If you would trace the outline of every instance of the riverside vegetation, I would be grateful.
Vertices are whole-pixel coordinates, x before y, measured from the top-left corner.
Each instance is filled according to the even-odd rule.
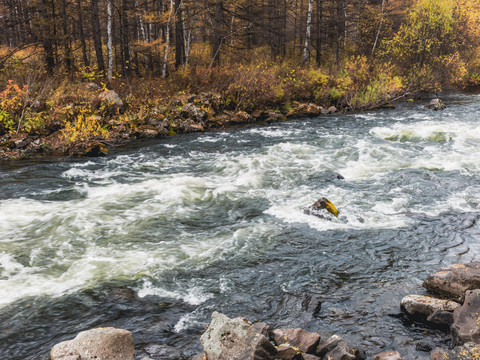
[[[166,136],[184,132],[201,131],[256,121],[278,121],[290,116],[294,117],[339,111],[365,110],[388,106],[395,100],[414,98],[422,93],[478,85],[480,81],[480,1],[429,0],[366,2],[310,2],[304,8],[285,2],[280,39],[261,33],[274,19],[265,17],[266,26],[251,18],[243,1],[232,4],[223,1],[205,2],[206,10],[191,2],[163,4],[154,14],[124,0],[121,15],[130,21],[130,27],[112,28],[111,6],[117,1],[90,2],[108,15],[107,31],[108,70],[103,66],[102,43],[95,31],[95,7],[91,8],[93,18],[91,26],[92,39],[86,39],[84,32],[90,28],[85,21],[77,27],[70,25],[66,19],[76,16],[74,4],[64,0],[56,5],[64,12],[58,14],[45,3],[25,7],[22,16],[32,15],[33,23],[22,23],[22,18],[4,17],[18,32],[28,26],[38,39],[32,41],[22,33],[5,32],[0,51],[0,158],[18,158],[47,155],[99,155],[108,153],[109,148],[138,138]],[[146,29],[157,37],[146,42],[132,39],[135,30],[144,33]],[[90,41],[94,45],[97,64],[92,66],[90,59]],[[210,9],[216,10],[212,27],[205,23]],[[59,21],[57,32],[53,33],[47,20]],[[115,70],[111,40],[121,36],[115,43]],[[8,13],[8,3],[2,4],[1,9]],[[175,35],[175,46],[170,46],[170,39]],[[149,2],[145,1],[145,9],[149,9]],[[226,14],[232,15],[226,23]],[[175,50],[175,59],[169,56]]]

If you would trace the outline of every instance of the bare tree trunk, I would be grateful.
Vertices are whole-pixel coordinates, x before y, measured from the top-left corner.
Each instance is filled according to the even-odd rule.
[[[54,52],[52,44],[50,28],[50,17],[48,13],[47,0],[43,0],[40,7],[40,12],[43,19],[44,20],[43,25],[42,45],[44,49],[45,56],[45,60],[47,71],[51,75],[55,66]]]
[[[72,52],[71,45],[70,34],[68,28],[67,11],[66,6],[67,8],[66,0],[62,0],[62,6],[63,28],[63,38],[65,53],[65,62],[67,71],[70,71],[73,64]]]
[[[162,74],[162,78],[166,78],[167,77],[167,73],[168,67],[167,68],[168,59],[168,55],[170,40],[170,26],[171,20],[173,13],[174,5],[173,0],[170,0],[170,10],[167,23],[166,26],[166,43],[165,47],[164,60]]]
[[[112,43],[113,45],[112,32],[112,20],[113,16],[112,11],[112,1],[114,0],[107,0],[107,43],[108,59],[108,63],[107,78],[108,82],[111,82],[113,77],[113,50]]]
[[[372,58],[374,55],[375,51],[380,34],[382,26],[384,21],[385,11],[385,0],[382,0],[381,14],[381,18],[378,29],[376,35],[374,43],[371,54]]]
[[[306,32],[304,48],[303,55],[303,64],[308,64],[309,60],[309,48],[311,35],[312,19],[313,4],[313,0],[309,0],[307,16],[306,28]]]
[[[92,14],[92,29],[95,51],[97,59],[98,69],[100,72],[104,73],[105,69],[104,64],[102,46],[100,28],[98,13],[98,0],[91,0],[90,2]]]

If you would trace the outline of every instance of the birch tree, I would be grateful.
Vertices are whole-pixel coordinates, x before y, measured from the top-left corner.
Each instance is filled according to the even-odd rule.
[[[112,34],[112,20],[113,16],[112,9],[112,1],[114,0],[107,0],[107,43],[108,59],[108,63],[107,78],[108,82],[111,82],[113,77],[113,48],[112,43],[113,45]]]
[[[306,29],[306,33],[304,46],[303,57],[303,62],[304,64],[308,64],[309,60],[309,49],[311,36],[312,22],[313,1],[314,0],[309,0],[307,15]]]

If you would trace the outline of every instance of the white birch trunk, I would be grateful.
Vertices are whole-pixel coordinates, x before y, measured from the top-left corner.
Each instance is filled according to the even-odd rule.
[[[112,9],[112,1],[114,0],[107,0],[107,43],[108,59],[108,63],[107,78],[109,82],[112,81],[113,75],[113,62],[112,29],[112,20],[113,16]]]
[[[384,21],[385,9],[385,0],[382,0],[382,8],[381,13],[382,17],[377,31],[371,55],[373,57],[377,44],[381,30]]]
[[[314,0],[309,0],[308,10],[307,14],[306,35],[303,54],[303,63],[306,64],[309,62],[309,50],[311,34],[312,22],[313,1]]]
[[[165,47],[164,60],[162,74],[162,78],[166,79],[167,75],[167,69],[168,55],[170,40],[170,30],[171,20],[173,12],[174,4],[173,5],[173,0],[170,0],[170,9],[166,30],[166,43]]]

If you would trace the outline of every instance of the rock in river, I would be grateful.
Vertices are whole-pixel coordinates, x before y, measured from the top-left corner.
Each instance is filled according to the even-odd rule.
[[[276,329],[271,332],[275,343],[279,346],[286,343],[298,349],[302,352],[311,354],[314,352],[320,341],[320,335],[316,333],[310,333],[300,328],[294,329]]]
[[[444,295],[449,298],[452,298],[458,301],[463,301],[465,292],[466,290],[480,289],[480,262],[473,262],[465,264],[455,264],[438,270],[432,274],[424,281],[423,285],[427,290]]]
[[[263,360],[273,360],[277,358],[278,351],[267,338],[259,333],[249,324],[244,321],[238,321],[230,319],[226,316],[215,311],[212,315],[212,320],[206,332],[200,338],[205,354],[208,360],[223,360],[227,359],[232,360],[248,359]]]
[[[95,359],[110,360],[135,360],[135,354],[132,335],[129,331],[121,329],[110,328],[98,328],[86,331],[80,332],[73,340],[65,341],[54,346],[50,353],[50,360],[91,360]]]
[[[451,300],[447,300],[439,299],[429,296],[419,295],[406,295],[401,301],[401,307],[407,314],[411,316],[415,316],[426,317],[432,314],[437,310],[449,311],[451,312],[455,310],[460,304],[456,302]]]
[[[462,345],[468,342],[480,343],[480,289],[470,291],[466,291],[465,300],[463,305],[454,311],[454,322],[451,328],[452,342],[454,346]]]

